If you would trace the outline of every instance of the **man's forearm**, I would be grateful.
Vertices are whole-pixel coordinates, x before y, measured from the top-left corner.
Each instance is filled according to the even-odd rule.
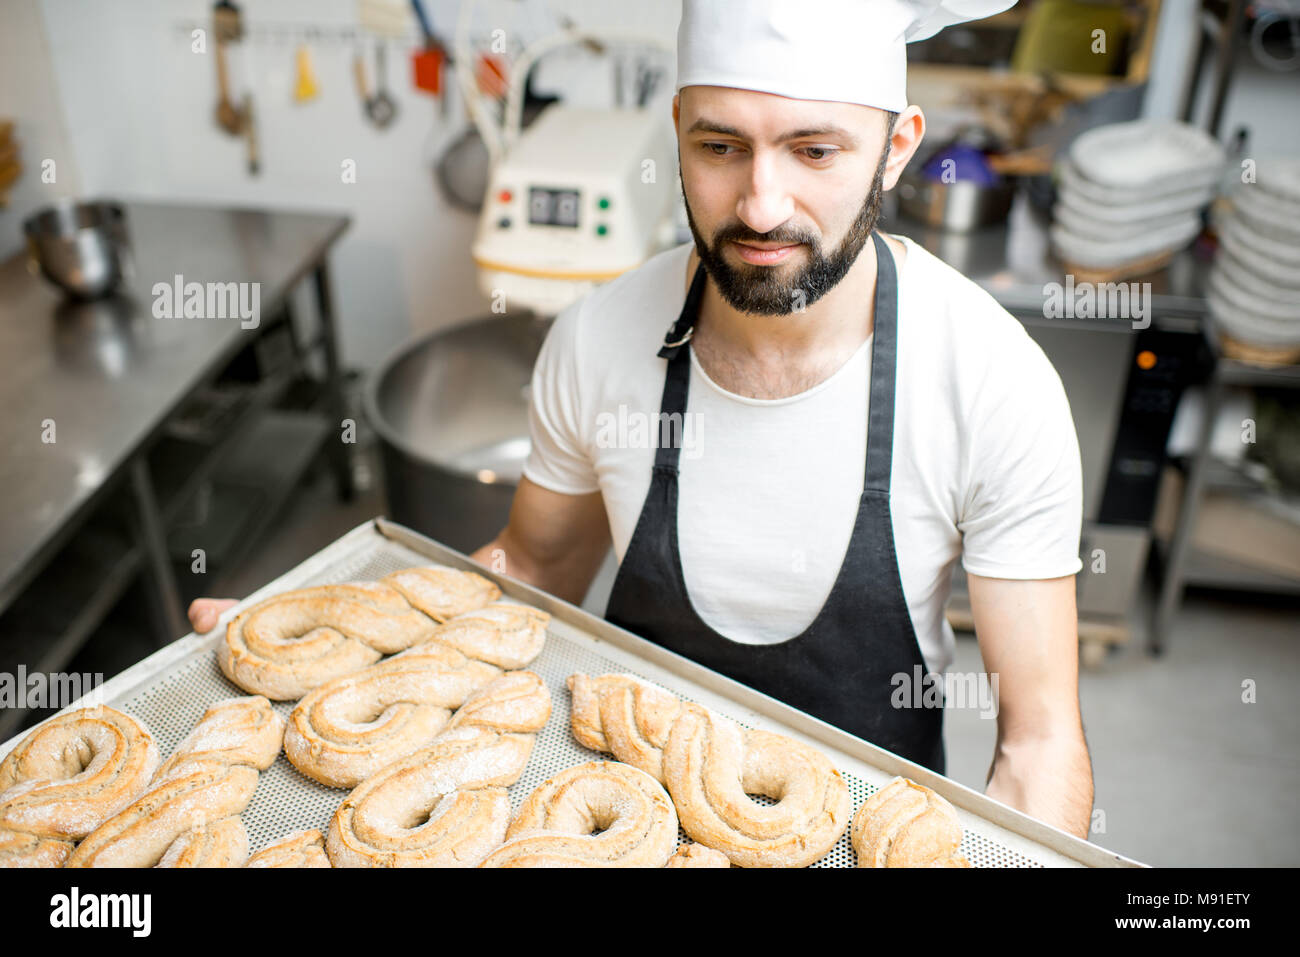
[[[583,600],[594,572],[574,558],[564,561],[541,563],[530,560],[524,550],[511,542],[508,534],[504,532],[496,538],[472,553],[469,557],[493,570],[507,575],[576,604]]]
[[[986,792],[990,797],[1084,839],[1089,836],[1094,792],[1090,760],[1082,732],[1034,739],[998,746]]]

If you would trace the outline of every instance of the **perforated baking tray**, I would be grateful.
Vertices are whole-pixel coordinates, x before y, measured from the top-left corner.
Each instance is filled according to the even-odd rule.
[[[509,789],[513,808],[546,779],[565,768],[603,757],[576,744],[569,730],[570,703],[565,678],[578,670],[592,675],[626,671],[749,726],[784,733],[817,746],[830,756],[850,786],[854,809],[895,775],[902,774],[941,793],[955,806],[965,831],[962,851],[976,867],[1096,866],[1140,866],[1135,862],[1043,824],[959,784],[850,735],[620,629],[572,605],[512,579],[483,570],[460,553],[383,518],[364,523],[226,612],[219,627],[207,635],[190,635],[171,644],[97,688],[98,699],[143,721],[155,736],[162,754],[168,755],[214,701],[246,693],[226,680],[217,667],[214,649],[227,621],[247,607],[284,590],[352,580],[373,580],[401,568],[430,563],[475,570],[497,581],[508,600],[524,601],[553,615],[544,651],[529,667],[543,678],[553,698],[553,716],[537,738],[533,754],[520,780]],[[329,788],[300,775],[282,756],[261,776],[253,801],[243,814],[253,852],[293,830],[312,827],[324,830],[348,791]],[[846,834],[817,866],[854,866],[855,859]],[[21,734],[0,746],[0,758],[21,740]],[[276,710],[287,717],[295,702],[276,703]]]

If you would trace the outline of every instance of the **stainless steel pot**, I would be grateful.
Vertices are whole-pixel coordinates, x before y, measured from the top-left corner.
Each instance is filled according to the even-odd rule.
[[[78,299],[89,300],[109,294],[118,286],[122,278],[129,241],[124,210],[117,203],[100,201],[85,202],[65,200],[37,212],[23,222],[31,265],[52,283]]]
[[[1004,180],[996,186],[982,186],[964,180],[948,184],[935,182],[906,170],[900,177],[897,187],[900,211],[905,215],[921,222],[951,231],[963,232],[1002,221],[1008,214],[1015,191],[1012,181]]]
[[[382,365],[369,382],[365,395],[366,416],[379,438],[390,517],[459,550],[470,552],[491,540],[504,526],[529,448],[528,404],[531,373],[551,320],[522,316],[491,316],[431,333],[402,348]]]

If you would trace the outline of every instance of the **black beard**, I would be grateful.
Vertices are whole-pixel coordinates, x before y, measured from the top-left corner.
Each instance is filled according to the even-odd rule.
[[[711,244],[705,242],[696,225],[683,189],[687,218],[701,262],[726,302],[739,312],[769,316],[788,315],[816,302],[839,283],[856,261],[878,221],[883,193],[883,180],[890,146],[886,143],[876,170],[870,190],[845,238],[829,256],[824,253],[817,237],[793,228],[781,227],[760,235],[740,222],[717,230]],[[723,245],[730,241],[796,244],[806,245],[810,261],[796,274],[785,281],[779,278],[778,267],[751,266],[733,267],[722,256]]]

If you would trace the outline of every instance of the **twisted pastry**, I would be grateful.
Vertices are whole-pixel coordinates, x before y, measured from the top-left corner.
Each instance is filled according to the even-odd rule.
[[[731,864],[729,859],[721,852],[697,843],[690,843],[682,845],[664,866],[668,868],[730,868]]]
[[[860,867],[947,867],[970,868],[969,860],[957,853],[964,835],[953,806],[937,793],[904,777],[897,777],[861,805],[853,820],[851,841]]]
[[[479,727],[506,733],[535,733],[545,726],[551,714],[551,701],[549,692],[539,676],[530,671],[513,671],[504,673],[470,696],[455,713],[447,728]]]
[[[221,700],[208,707],[200,721],[180,743],[155,775],[155,782],[161,781],[180,771],[186,763],[207,762],[251,766],[263,771],[273,763],[279,752],[283,740],[285,721],[272,710],[268,700],[260,695]]]
[[[324,850],[324,837],[319,830],[311,829],[294,832],[274,842],[247,860],[243,867],[252,868],[327,868],[331,866]]]
[[[608,752],[653,774],[657,768],[676,806],[683,830],[695,841],[720,851],[739,866],[808,866],[825,855],[848,827],[852,803],[847,785],[824,754],[790,737],[769,732],[746,730],[700,706],[682,702],[626,676],[608,675],[593,679],[575,673],[568,681],[574,693],[573,722],[575,736],[583,744],[603,742]],[[764,794],[778,803],[763,807],[748,795]]]
[[[495,666],[469,659],[456,650],[435,642],[427,642],[380,663],[322,685],[303,698],[290,715],[284,741],[285,756],[303,774],[329,786],[352,788],[387,764],[428,744],[445,726],[453,710],[461,706],[468,697],[502,673]]]
[[[31,731],[0,763],[0,867],[61,867],[77,842],[144,792],[160,760],[155,742],[143,725],[124,713],[105,706],[58,715]]]
[[[239,814],[251,800],[258,781],[258,770],[244,765],[228,765],[217,762],[192,762],[154,786],[142,797],[88,835],[67,860],[64,867],[151,867],[158,863],[175,840],[198,823],[213,822]]]
[[[534,732],[550,717],[550,698],[539,678],[527,672],[509,672],[515,676],[503,682],[499,664],[527,664],[541,650],[550,616],[532,608],[498,604],[451,620],[435,629],[432,639],[382,662],[324,684],[306,696],[292,712],[284,743],[287,757],[304,774],[333,787],[353,787],[385,765],[430,743],[445,726],[480,725],[507,731]],[[490,682],[493,693],[481,694]],[[457,716],[447,723],[453,709],[458,709]]]
[[[237,816],[224,818],[210,825],[197,826],[184,832],[172,842],[156,866],[160,868],[227,868],[240,866],[248,856],[248,835],[241,819]]]
[[[442,568],[412,568],[390,574],[377,582],[336,584],[296,590],[271,597],[233,618],[218,649],[218,663],[223,673],[240,688],[278,700],[295,700],[327,681],[377,662],[382,656],[404,650],[429,639],[440,621],[484,605],[500,596],[499,589],[487,579],[474,573]]]
[[[449,867],[474,865],[504,840],[509,822],[509,800],[505,787],[517,781],[529,758],[535,738],[532,734],[502,733],[482,727],[459,727],[445,730],[432,745],[383,768],[352,791],[332,818],[326,843],[328,858],[334,867]]]
[[[222,824],[223,819],[235,817],[250,803],[261,771],[270,766],[279,751],[284,725],[265,697],[254,696],[215,703],[160,770],[149,789],[141,797],[90,833],[66,860],[66,867],[147,867],[157,865],[175,841],[195,828],[213,827],[228,840],[234,826]],[[201,844],[204,836],[189,834],[175,856],[183,856],[187,845]],[[223,859],[218,854],[204,859],[214,861]]]
[[[497,602],[450,619],[435,631],[434,639],[460,651],[468,657],[487,662],[503,669],[519,669],[528,665],[542,650],[550,617],[549,613],[527,606]]]
[[[540,785],[524,802],[506,834],[506,844],[489,854],[480,867],[664,867],[677,842],[677,813],[661,784],[648,774],[627,764],[601,761],[569,768]]]
[[[681,817],[683,830],[695,840],[725,853],[732,862],[744,866],[803,867],[824,857],[847,828],[852,808],[848,786],[824,754],[785,735],[745,729],[695,704],[686,704],[675,722],[663,755],[665,776]],[[763,794],[778,802],[771,806],[758,805],[748,795]]]
[[[493,602],[501,596],[500,589],[488,579],[476,573],[436,567],[415,567],[388,574],[381,580],[400,592],[412,606],[437,622],[442,622]]]
[[[572,694],[572,731],[579,743],[591,750],[614,754],[619,760],[643,770],[660,782],[664,782],[662,755],[671,728],[683,703],[667,691],[651,686],[631,676],[614,674],[594,677],[575,672],[566,682]]]

